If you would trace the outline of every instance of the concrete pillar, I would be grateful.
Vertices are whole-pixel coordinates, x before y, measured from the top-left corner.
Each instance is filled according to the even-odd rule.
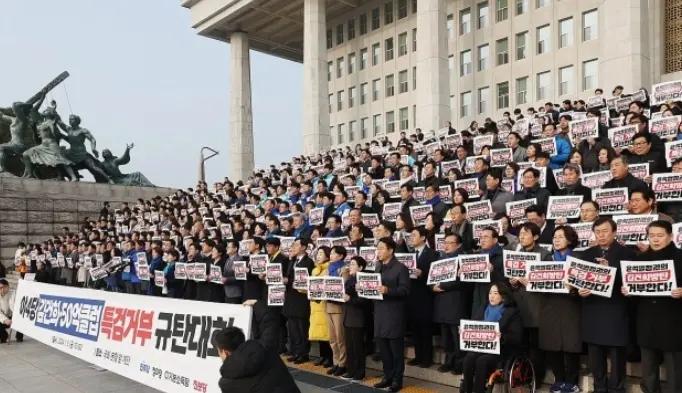
[[[623,85],[626,93],[633,92],[643,87],[649,89],[652,83],[650,69],[651,61],[649,47],[649,8],[647,0],[604,0],[599,8],[599,24],[598,28],[599,50],[599,87],[603,88],[608,95],[615,85]]]
[[[437,130],[445,126],[446,121],[450,120],[449,95],[450,91],[449,86],[447,50],[448,39],[447,32],[447,13],[445,0],[419,0],[417,10],[417,111],[415,124],[426,133],[430,130]]]
[[[231,53],[231,89],[230,112],[230,161],[229,178],[234,182],[247,179],[254,169],[254,153],[253,130],[251,95],[250,64],[248,35],[243,32],[235,32],[230,35]]]
[[[319,152],[328,148],[331,142],[329,127],[328,98],[328,83],[326,73],[327,60],[326,39],[326,0],[304,0],[304,38],[303,42],[304,52],[303,66],[304,72],[303,81],[303,152],[307,155]]]

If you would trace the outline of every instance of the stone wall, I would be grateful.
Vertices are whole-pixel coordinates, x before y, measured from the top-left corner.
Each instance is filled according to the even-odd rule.
[[[146,200],[158,196],[166,196],[174,193],[176,189],[156,187],[132,187],[84,182],[67,182],[48,180],[38,180],[9,177],[0,177],[0,262],[7,266],[12,264],[17,242],[42,242],[59,231],[63,226],[75,231],[86,217],[97,218],[105,200],[115,209],[121,202],[135,202],[139,197]]]

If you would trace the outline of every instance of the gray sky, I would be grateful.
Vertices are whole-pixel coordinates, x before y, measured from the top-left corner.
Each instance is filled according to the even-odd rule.
[[[125,172],[141,171],[157,186],[192,187],[197,180],[199,151],[202,146],[211,146],[222,153],[207,162],[207,181],[217,180],[227,175],[229,147],[229,68],[230,48],[228,44],[198,36],[190,27],[189,11],[181,7],[179,0],[117,0],[113,1],[75,0],[0,0],[0,107],[8,107],[14,101],[27,99],[65,69],[72,75],[47,98],[57,99],[61,116],[66,119],[71,112],[66,97],[67,92],[73,113],[82,116],[83,126],[95,134],[99,149],[108,148],[116,155],[122,154],[128,142],[135,142],[131,163],[121,169]],[[300,64],[252,52],[251,57],[256,165],[260,167],[285,160],[301,152],[302,68]]]

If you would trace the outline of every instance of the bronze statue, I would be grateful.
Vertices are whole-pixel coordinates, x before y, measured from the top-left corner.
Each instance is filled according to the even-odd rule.
[[[87,169],[95,178],[97,182],[105,182],[114,183],[106,173],[100,166],[98,161],[91,155],[87,151],[85,144],[86,138],[90,143],[92,153],[95,157],[99,156],[96,146],[96,140],[89,130],[80,127],[81,119],[78,115],[70,115],[69,120],[70,126],[65,126],[62,121],[57,123],[60,128],[66,132],[65,134],[60,133],[60,136],[69,143],[70,147],[69,149],[62,147],[64,154],[72,163],[74,170]]]
[[[31,147],[36,145],[34,115],[42,103],[45,97],[44,96],[34,104],[29,104],[21,102],[16,102],[12,105],[11,112],[7,110],[0,111],[0,122],[9,123],[11,138],[9,142],[0,144],[0,173],[9,172],[8,167],[8,160],[17,157],[21,157],[24,152]]]
[[[130,160],[130,151],[135,145],[131,143],[132,144],[126,145],[126,149],[122,157],[117,157],[112,154],[110,150],[106,149],[103,150],[102,155],[104,160],[101,163],[108,176],[113,180],[115,184],[130,186],[154,186],[142,173],[138,172],[127,174],[122,174],[118,166],[128,164]]]

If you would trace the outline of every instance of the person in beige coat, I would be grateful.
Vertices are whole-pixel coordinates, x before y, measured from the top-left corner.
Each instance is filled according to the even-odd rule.
[[[0,343],[6,343],[9,337],[8,329],[10,329],[12,325],[13,310],[15,299],[15,291],[10,291],[9,282],[3,278],[0,281]],[[23,334],[19,332],[16,332],[16,339],[19,343],[23,341]]]

